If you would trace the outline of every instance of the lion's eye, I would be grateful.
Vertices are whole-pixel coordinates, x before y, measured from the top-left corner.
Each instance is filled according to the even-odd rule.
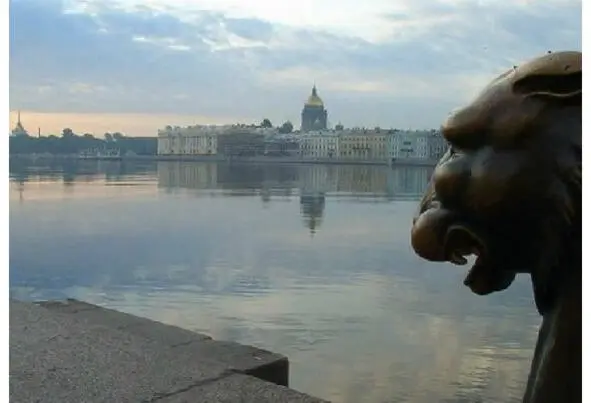
[[[450,144],[449,148],[451,157],[455,157],[459,156],[462,152],[457,146]]]

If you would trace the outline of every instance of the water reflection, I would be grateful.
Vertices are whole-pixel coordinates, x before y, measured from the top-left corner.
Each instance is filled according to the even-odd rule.
[[[500,402],[519,401],[527,374],[538,320],[532,304],[529,284],[522,277],[506,292],[485,297],[474,297],[462,284],[464,270],[425,262],[413,255],[408,242],[409,221],[430,174],[430,169],[414,167],[390,169],[386,167],[206,164],[165,162],[136,164],[109,162],[64,162],[17,164],[11,162],[10,247],[10,287],[12,296],[32,299],[73,297],[208,333],[215,337],[251,344],[286,354],[291,360],[291,386],[336,402],[431,402],[435,401]]]
[[[321,224],[325,206],[325,193],[316,193],[314,194],[301,194],[300,197],[301,213],[304,219],[306,227],[310,229],[310,233],[313,235]]]
[[[158,186],[168,190],[180,189],[203,189],[234,190],[238,194],[243,194],[248,190],[259,190],[262,196],[268,201],[274,196],[290,196],[285,190],[299,189],[300,194],[337,194],[343,196],[382,198],[389,200],[418,198],[428,182],[433,167],[398,167],[394,169],[382,166],[324,165],[259,165],[170,162],[157,162]],[[233,195],[232,191],[224,194]]]

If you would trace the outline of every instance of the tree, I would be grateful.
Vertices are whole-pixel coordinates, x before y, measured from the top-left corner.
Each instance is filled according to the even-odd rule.
[[[113,135],[112,137],[111,133],[108,132],[104,134],[105,141],[108,143],[113,141]]]
[[[120,132],[116,132],[112,134],[112,136],[115,141],[119,141],[123,139],[124,138],[123,134],[120,133]]]
[[[95,138],[92,134],[88,133],[86,133],[82,136],[86,139],[95,139]]]
[[[74,137],[74,132],[69,128],[64,128],[62,131],[62,137],[66,138],[69,137]]]
[[[260,126],[264,128],[271,128],[273,127],[271,121],[267,118],[266,118],[262,121]]]
[[[291,133],[293,130],[293,124],[289,121],[285,121],[281,126],[278,131],[280,132],[278,133]]]

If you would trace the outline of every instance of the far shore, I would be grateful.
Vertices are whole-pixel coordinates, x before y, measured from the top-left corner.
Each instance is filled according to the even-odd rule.
[[[432,159],[417,159],[410,158],[394,160],[392,163],[386,160],[339,159],[333,158],[305,158],[294,156],[285,156],[281,157],[269,156],[235,156],[231,157],[216,155],[136,155],[114,156],[83,156],[68,154],[10,154],[10,159],[19,159],[31,161],[63,159],[87,161],[89,160],[112,161],[172,161],[195,162],[215,162],[238,163],[261,163],[284,164],[323,164],[346,165],[368,165],[387,166],[391,165],[420,166],[435,166],[438,160]]]

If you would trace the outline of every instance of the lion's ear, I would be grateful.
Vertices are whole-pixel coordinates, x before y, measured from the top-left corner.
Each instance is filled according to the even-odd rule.
[[[582,101],[582,56],[581,52],[560,52],[558,53],[551,53],[524,64],[516,69],[512,88],[515,93],[544,98],[565,104],[576,104],[580,105]]]

